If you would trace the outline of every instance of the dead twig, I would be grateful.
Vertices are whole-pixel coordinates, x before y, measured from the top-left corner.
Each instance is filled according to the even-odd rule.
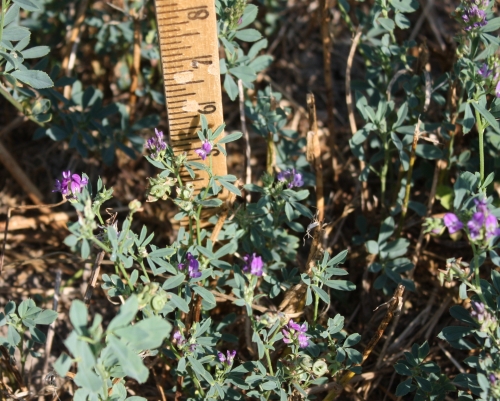
[[[251,161],[251,150],[249,134],[247,128],[246,124],[245,105],[245,98],[243,84],[241,79],[238,79],[239,101],[239,107],[241,128],[245,142],[245,184],[251,184],[252,180]],[[251,200],[251,195],[249,191],[245,197],[248,204]]]

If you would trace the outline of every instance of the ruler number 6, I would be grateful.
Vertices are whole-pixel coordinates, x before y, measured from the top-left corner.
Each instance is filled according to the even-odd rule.
[[[203,109],[201,109],[197,110],[198,113],[208,115],[206,114],[211,114],[215,112],[216,110],[216,106],[212,104],[206,104]]]
[[[209,13],[208,10],[204,9],[199,9],[201,10],[193,11],[189,12],[187,15],[189,20],[201,20],[205,19],[209,17]]]

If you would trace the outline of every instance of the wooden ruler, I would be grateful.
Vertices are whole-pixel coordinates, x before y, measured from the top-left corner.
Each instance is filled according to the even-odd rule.
[[[223,123],[223,119],[216,16],[215,9],[215,0],[155,0],[167,108],[171,144],[176,154],[186,152],[190,161],[203,162],[195,152],[202,145],[196,132],[201,128],[199,114],[205,114],[210,127],[212,131]],[[216,148],[212,152],[212,169],[215,175],[227,175],[227,165],[225,156]],[[208,173],[196,171],[197,176],[192,180],[187,171],[182,171],[181,178],[187,182],[192,182],[197,190],[208,185]],[[209,158],[203,163],[208,165]]]

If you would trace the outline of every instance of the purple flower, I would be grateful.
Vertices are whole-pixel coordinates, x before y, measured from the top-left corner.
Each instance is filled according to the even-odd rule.
[[[197,278],[201,276],[202,274],[199,270],[199,262],[189,251],[186,255],[187,263],[188,261],[188,266],[189,276],[192,278]],[[184,269],[184,265],[183,263],[183,267]]]
[[[496,85],[495,92],[496,97],[499,98],[500,98],[500,80],[499,80]]]
[[[463,10],[462,19],[464,26],[464,31],[470,31],[484,26],[488,23],[486,19],[486,12],[482,9],[478,8],[478,6],[474,4],[470,4],[465,6]]]
[[[306,335],[307,329],[307,324],[303,322],[302,326],[297,323],[290,319],[289,323],[287,324],[286,329],[281,330],[284,337],[283,341],[287,344],[298,342],[300,348],[306,348],[309,343],[309,336]]]
[[[489,380],[491,384],[495,384],[497,380],[497,378],[495,374],[493,373],[491,373],[488,378],[489,378]]]
[[[173,338],[176,342],[179,347],[180,347],[185,344],[186,341],[185,340],[180,330],[176,330],[173,336]]]
[[[444,216],[443,220],[445,225],[448,229],[450,234],[453,234],[463,228],[463,224],[454,213],[446,213]]]
[[[479,68],[478,73],[483,79],[487,79],[492,73],[493,71],[489,69],[487,64],[486,63],[482,63],[484,64]]]
[[[288,188],[300,187],[304,185],[304,180],[303,182],[302,174],[298,173],[297,172],[295,168],[292,169],[283,171],[278,173],[277,177],[278,181],[286,183]]]
[[[74,195],[81,192],[84,187],[88,184],[88,179],[82,176],[81,178],[78,174],[72,174],[69,170],[62,173],[63,178],[61,181],[57,180],[56,181],[54,189],[52,192],[60,192],[64,196],[69,196]]]
[[[164,135],[162,131],[158,131],[155,127],[155,136],[147,140],[144,148],[150,150],[150,158],[156,159],[160,157],[162,153],[167,149],[167,145],[164,141]]]
[[[243,267],[243,272],[252,274],[256,276],[262,276],[263,272],[263,261],[261,256],[257,256],[257,255],[258,254],[254,253],[251,255],[248,254],[243,257],[243,259],[245,263]]]
[[[470,234],[472,240],[476,240],[480,238],[481,234],[481,230],[484,224],[485,220],[485,216],[484,214],[480,212],[475,212],[477,213],[474,213],[471,219],[467,224]]]
[[[474,201],[476,208],[477,211],[482,213],[486,215],[489,213],[488,206],[487,208],[488,203],[487,199],[483,197],[484,198],[479,199],[475,198]]]
[[[486,217],[485,221],[486,237],[487,240],[490,240],[492,237],[500,235],[500,230],[498,227],[498,223],[497,219],[493,214],[492,216],[491,214]]]
[[[205,139],[202,144],[201,148],[194,151],[202,158],[200,159],[205,160],[212,150],[212,144],[206,139]]]
[[[236,350],[230,351],[228,349],[227,354],[227,356],[222,353],[223,352],[218,352],[218,358],[220,362],[224,364],[225,363],[228,367],[232,365],[233,364],[236,353]]]

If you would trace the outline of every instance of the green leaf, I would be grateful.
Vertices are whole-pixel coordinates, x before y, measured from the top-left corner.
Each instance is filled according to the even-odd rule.
[[[79,300],[74,300],[71,305],[69,316],[72,324],[78,334],[82,335],[84,330],[87,326],[87,320],[88,318],[87,309],[84,303]]]
[[[245,27],[249,25],[256,19],[258,12],[258,7],[252,4],[248,4],[245,8],[243,14],[241,18],[241,22],[238,26],[237,29],[245,28]]]
[[[493,115],[487,110],[482,106],[478,103],[474,102],[472,104],[475,109],[482,115],[489,124],[495,131],[499,132],[500,130],[498,123]]]
[[[224,187],[230,191],[238,196],[241,196],[241,191],[234,185],[226,181],[220,179],[216,180]]]
[[[46,55],[50,52],[50,47],[46,46],[37,46],[32,48],[25,50],[22,51],[22,55],[24,59],[27,59],[40,58]]]
[[[148,255],[148,257],[152,258],[156,258],[167,257],[172,255],[175,253],[175,249],[171,248],[161,248],[156,250],[155,250]]]
[[[66,376],[67,373],[71,367],[72,363],[72,359],[65,353],[63,352],[59,358],[57,360],[54,365],[54,368],[58,375],[62,377]]]
[[[400,383],[397,387],[395,395],[398,397],[400,397],[404,396],[413,391],[414,391],[415,387],[412,383],[412,378],[410,378]]]
[[[196,285],[192,287],[192,290],[196,293],[201,296],[202,299],[211,304],[216,304],[216,301],[214,295],[208,290],[204,288],[197,285]]]
[[[355,284],[349,281],[345,280],[326,280],[325,279],[324,284],[333,289],[341,291],[352,291],[356,289],[356,288]]]
[[[352,333],[354,334],[349,335],[345,341],[343,345],[343,347],[351,347],[357,344],[361,339],[361,335],[357,333]]]
[[[11,25],[4,29],[2,39],[4,41],[8,40],[9,41],[18,41],[23,39],[26,37],[30,36],[30,31],[26,28],[17,26],[13,26]]]
[[[462,122],[463,129],[463,133],[466,134],[470,132],[473,127],[475,123],[475,119],[470,103],[466,103],[465,105],[465,109],[464,118]]]
[[[139,303],[136,295],[132,295],[120,308],[119,312],[111,321],[106,331],[110,333],[116,329],[122,327],[128,326],[133,320],[139,308]]]
[[[10,74],[17,79],[29,85],[35,89],[42,89],[49,88],[54,86],[53,82],[49,76],[45,72],[33,70],[22,71],[18,70]]]
[[[149,371],[144,365],[142,359],[132,350],[114,336],[110,335],[107,339],[109,345],[113,351],[113,355],[118,359],[123,370],[126,375],[136,380],[140,383],[144,383],[147,379],[149,375]]]
[[[235,81],[231,75],[230,74],[226,74],[224,82],[224,87],[230,99],[234,101],[238,96],[239,92],[238,87]]]
[[[220,144],[232,142],[237,140],[241,138],[242,137],[242,133],[240,132],[235,132],[224,137],[217,142],[218,143]]]
[[[387,217],[383,222],[381,226],[380,231],[377,242],[378,242],[379,246],[381,245],[393,234],[395,227],[394,219],[391,217]]]
[[[35,317],[34,320],[35,324],[45,325],[49,325],[50,324],[56,320],[58,315],[55,311],[46,309],[48,310],[44,310]]]
[[[425,159],[431,160],[440,159],[443,157],[443,151],[436,146],[435,145],[427,144],[418,144],[416,150],[416,155]]]
[[[328,304],[330,303],[330,299],[326,291],[319,287],[314,285],[311,286],[312,289],[323,301],[324,302]]]
[[[262,38],[262,36],[260,32],[255,29],[251,28],[247,29],[237,30],[235,37],[240,40],[247,42],[255,42]]]
[[[181,273],[173,277],[171,277],[163,283],[162,288],[162,289],[167,290],[174,288],[176,288],[183,283],[185,279],[185,275]]]
[[[366,246],[368,253],[369,253],[373,255],[377,255],[379,252],[379,247],[377,242],[373,240],[370,240],[365,243],[365,247]]]
[[[408,29],[411,25],[411,23],[409,19],[402,13],[396,13],[395,18],[395,22],[397,26],[401,29]]]
[[[246,82],[251,82],[255,80],[257,76],[256,75],[254,71],[254,70],[249,67],[245,66],[240,66],[236,67],[230,68],[229,72],[233,75],[239,79]]]
[[[172,302],[176,307],[182,311],[182,312],[187,313],[189,312],[189,306],[187,302],[176,294],[169,292],[168,294],[170,298],[170,302]]]
[[[97,374],[93,372],[90,368],[84,369],[79,367],[78,372],[73,380],[79,387],[83,387],[86,391],[96,392],[100,389],[102,384],[101,380]]]
[[[37,1],[23,0],[12,0],[13,2],[14,3],[18,5],[23,9],[27,11],[38,11],[41,9],[39,5],[38,6]]]
[[[490,32],[498,30],[500,27],[500,17],[496,17],[498,18],[494,18],[488,21],[487,25],[481,28],[480,30],[483,32]]]
[[[395,25],[394,21],[388,18],[379,18],[378,21],[385,29],[389,31],[393,31],[395,29]]]
[[[199,376],[204,378],[211,386],[215,383],[213,378],[208,371],[206,371],[202,364],[191,356],[189,355],[188,354],[187,358],[193,369],[195,373]]]

